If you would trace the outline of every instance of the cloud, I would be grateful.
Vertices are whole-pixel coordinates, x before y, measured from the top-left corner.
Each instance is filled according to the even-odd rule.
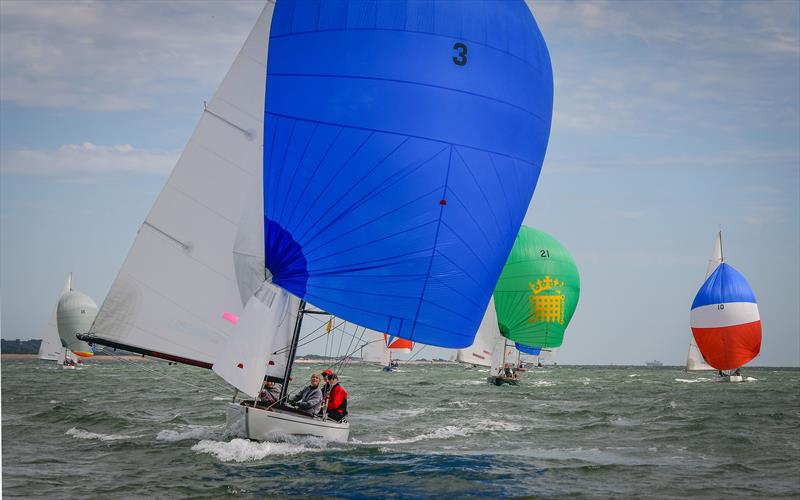
[[[731,136],[753,129],[772,130],[778,128],[797,134],[800,123],[797,89],[800,85],[800,8],[796,2],[617,2],[533,2],[533,8],[550,49],[556,81],[554,128],[605,133],[639,133],[646,129],[650,135],[664,138],[690,130]]]
[[[0,15],[0,99],[24,106],[77,109],[88,111],[123,111],[153,108],[190,88],[201,87],[205,92],[221,79],[250,30],[264,1],[219,2],[185,1],[166,4],[150,2],[60,1],[4,0]]]
[[[0,170],[4,174],[39,176],[57,176],[72,177],[75,181],[99,176],[117,174],[138,174],[163,176],[168,173],[177,161],[178,153],[157,151],[139,150],[129,144],[109,145],[99,145],[88,142],[80,144],[66,144],[55,150],[18,149],[11,151],[0,151]]]

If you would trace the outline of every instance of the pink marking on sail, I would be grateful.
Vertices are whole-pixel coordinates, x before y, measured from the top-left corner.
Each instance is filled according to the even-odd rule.
[[[223,312],[222,317],[224,319],[230,322],[231,324],[236,325],[239,320],[239,316],[229,312]]]

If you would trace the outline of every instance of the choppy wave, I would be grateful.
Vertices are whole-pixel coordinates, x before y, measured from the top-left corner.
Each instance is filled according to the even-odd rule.
[[[302,442],[257,442],[239,438],[228,441],[202,440],[190,448],[196,452],[210,454],[223,462],[248,462],[257,461],[273,455],[293,455],[310,452],[320,452],[326,449],[327,442],[311,438]]]
[[[153,364],[149,370],[117,363],[97,363],[92,370],[63,377],[60,370],[36,369],[33,363],[3,362],[3,451],[14,463],[3,469],[3,496],[30,497],[33,490],[58,498],[91,497],[220,497],[239,492],[254,497],[306,496],[381,498],[398,491],[402,497],[500,497],[529,494],[558,498],[567,496],[630,497],[652,489],[668,497],[799,497],[798,462],[791,460],[799,448],[800,370],[748,369],[748,380],[759,379],[759,384],[718,384],[714,374],[685,374],[682,369],[668,367],[641,372],[634,368],[562,367],[526,375],[518,387],[498,388],[483,381],[483,377],[458,367],[408,367],[404,373],[375,373],[370,366],[353,365],[339,371],[351,399],[351,442],[330,443],[320,439],[285,439],[279,442],[257,443],[225,434],[225,405],[218,390],[219,379],[209,370]],[[209,391],[186,390],[186,380]],[[77,486],[75,477],[92,477]],[[115,389],[86,391],[90,387]],[[227,489],[235,481],[238,491]]]
[[[178,430],[166,429],[159,432],[155,438],[160,441],[173,442],[187,440],[192,440],[209,439],[222,436],[224,432],[224,426],[212,426],[188,425],[183,428]]]

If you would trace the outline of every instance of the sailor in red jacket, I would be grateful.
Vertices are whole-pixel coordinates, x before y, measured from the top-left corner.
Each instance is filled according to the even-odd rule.
[[[347,397],[348,395],[344,388],[338,383],[338,376],[335,374],[329,374],[328,379],[329,383],[327,413],[327,417],[336,421],[341,421],[347,414]]]

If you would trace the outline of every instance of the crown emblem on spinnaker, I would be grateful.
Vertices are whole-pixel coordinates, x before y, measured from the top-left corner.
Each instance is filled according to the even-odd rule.
[[[528,282],[533,294],[530,297],[530,311],[528,323],[546,322],[564,324],[564,312],[565,296],[555,287],[561,287],[565,286],[564,281],[554,280],[549,276],[545,276],[544,280],[538,279],[536,283]],[[548,290],[555,292],[555,294],[539,294]]]
[[[546,290],[552,290],[556,287],[561,287],[566,284],[562,281],[557,280],[559,279],[553,280],[548,274],[544,280],[540,279],[537,280],[536,284],[528,283],[531,288],[534,295],[536,295]],[[559,294],[562,292],[559,290],[554,290]]]

